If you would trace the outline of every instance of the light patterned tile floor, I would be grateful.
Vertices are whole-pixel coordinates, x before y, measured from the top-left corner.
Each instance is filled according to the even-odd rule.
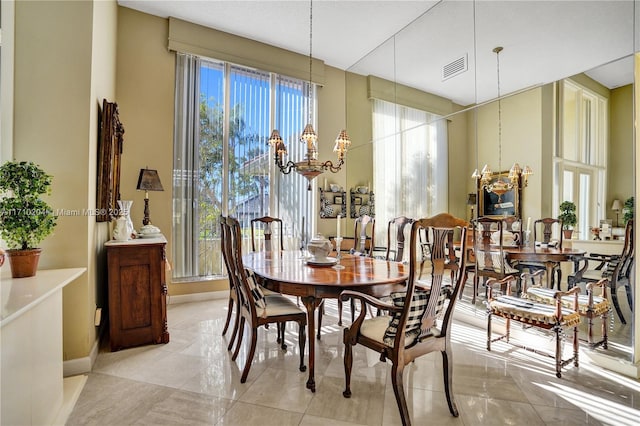
[[[307,373],[298,372],[297,325],[289,324],[287,328],[288,351],[282,351],[276,343],[276,328],[260,329],[256,353],[246,384],[239,381],[246,354],[244,348],[234,363],[227,349],[228,337],[220,336],[228,308],[226,299],[172,305],[167,308],[171,342],[165,345],[152,345],[115,352],[101,351],[67,425],[183,424],[248,425],[401,425],[391,385],[389,364],[380,363],[377,355],[361,347],[355,349],[351,399],[342,397],[344,383],[342,333],[337,321],[335,302],[327,303],[322,336],[316,347],[316,394],[305,389]],[[454,319],[453,334],[454,392],[460,413],[457,419],[450,415],[444,394],[441,357],[437,353],[424,356],[406,368],[404,383],[410,412],[414,425],[584,425],[635,425],[640,415],[640,383],[582,362],[579,368],[567,366],[561,379],[555,377],[552,359],[499,343],[488,353],[485,348],[486,329]],[[466,306],[464,301],[455,308]]]

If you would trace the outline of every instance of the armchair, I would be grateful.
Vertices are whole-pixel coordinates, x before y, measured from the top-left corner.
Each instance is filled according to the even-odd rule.
[[[453,247],[453,228],[435,228],[429,218],[416,220],[412,225],[410,239],[409,276],[406,291],[391,294],[392,303],[388,303],[367,295],[353,291],[343,291],[340,298],[345,301],[350,299],[359,301],[362,307],[359,315],[350,327],[344,330],[345,355],[344,360],[346,385],[342,396],[347,398],[351,397],[351,385],[350,381],[353,358],[352,346],[360,344],[379,353],[382,361],[390,360],[392,364],[391,377],[395,396],[403,425],[410,425],[411,421],[405,397],[403,385],[403,371],[405,366],[420,356],[435,351],[440,351],[443,361],[443,374],[446,397],[450,412],[454,417],[458,417],[458,411],[454,398],[452,386],[453,363],[450,336],[450,329],[453,312],[464,274],[465,256],[461,256],[458,264],[450,265],[447,247]],[[418,253],[419,230],[426,228],[430,235],[430,258],[428,259]],[[426,286],[418,282],[423,263],[430,259],[432,268],[431,279]],[[367,305],[389,312],[391,314],[365,319]],[[456,271],[455,279],[449,287],[445,283],[451,269]],[[462,228],[462,251],[466,250],[466,228]]]

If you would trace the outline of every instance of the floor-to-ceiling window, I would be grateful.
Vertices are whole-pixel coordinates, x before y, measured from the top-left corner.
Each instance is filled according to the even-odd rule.
[[[219,243],[219,216],[224,213],[235,217],[241,222],[246,243],[243,247],[249,247],[250,223],[251,219],[267,215],[283,217],[286,243],[292,247],[301,230],[295,227],[304,217],[310,218],[310,205],[299,200],[307,200],[306,188],[300,176],[291,176],[285,183],[283,178],[273,167],[267,140],[271,129],[277,126],[288,145],[290,157],[296,158],[298,146],[295,141],[306,117],[309,96],[314,94],[307,82],[245,67],[184,54],[177,54],[173,197],[173,275],[175,279],[189,279],[223,274]]]
[[[578,221],[576,228],[579,238],[589,238],[591,227],[599,224],[599,219],[605,217],[605,173],[607,164],[608,100],[571,80],[563,80],[560,84],[560,129],[558,143],[556,147],[556,175],[558,184],[554,198],[554,211],[558,212],[559,205],[564,201],[571,201],[576,204]]]
[[[447,210],[448,184],[447,123],[434,114],[381,100],[373,99],[373,124],[374,192],[376,196],[376,222],[386,224],[390,219],[401,215],[414,218],[427,217]],[[376,230],[376,241],[386,241],[386,226],[378,226]]]

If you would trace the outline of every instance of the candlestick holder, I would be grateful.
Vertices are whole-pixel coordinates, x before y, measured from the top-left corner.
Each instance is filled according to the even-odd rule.
[[[331,268],[339,270],[345,268],[344,266],[340,264],[341,260],[341,251],[340,249],[341,243],[343,239],[342,237],[337,237],[336,239],[335,237],[336,251],[336,259],[337,263]]]

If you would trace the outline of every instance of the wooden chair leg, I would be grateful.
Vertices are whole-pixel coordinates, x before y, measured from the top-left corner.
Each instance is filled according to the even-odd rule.
[[[343,391],[343,395],[346,399],[351,397],[350,383],[352,366],[353,359],[352,358],[352,345],[350,342],[350,338],[348,335],[349,330],[345,328],[344,333],[344,343],[345,347],[344,360],[345,382],[345,390]]]
[[[282,351],[287,349],[287,345],[285,341],[285,334],[286,322],[282,322],[277,324],[277,327],[279,335],[281,347]]]
[[[228,351],[231,351],[235,340],[237,336],[238,332],[239,324],[241,319],[240,316],[240,312],[239,307],[237,307],[236,312],[234,323],[234,328],[233,328],[231,337],[230,341],[228,345]]]
[[[589,307],[586,314],[587,320],[587,341],[589,345],[589,346],[593,346],[593,312]]]
[[[248,355],[245,364],[241,378],[241,383],[245,383],[250,369],[255,352],[257,340],[257,329],[252,327],[250,333],[250,346]]]
[[[579,366],[579,349],[578,330],[578,326],[576,325],[573,329],[573,357],[574,355],[573,362],[574,366],[577,367]]]
[[[492,315],[490,312],[487,316],[487,350],[491,352],[492,328]]]
[[[633,300],[632,296],[631,287],[629,283],[626,283],[625,285],[625,289],[628,303],[630,308],[630,311],[633,312]]]
[[[234,303],[233,299],[229,299],[228,307],[228,311],[224,327],[222,333],[223,337],[225,335],[227,331],[230,324],[231,317],[233,313],[233,309]]]
[[[338,298],[338,319],[338,325],[341,326],[342,326],[342,310],[343,306],[342,301]]]
[[[239,352],[243,338],[244,331],[245,325],[245,321],[244,317],[241,317],[240,320],[238,338],[236,343],[236,347],[232,356],[232,360],[235,361],[239,353]]]
[[[559,326],[554,329],[555,337],[555,341],[556,345],[555,352],[556,376],[561,379],[562,357],[561,330]]]
[[[475,274],[474,277],[473,285],[472,304],[475,305],[477,293],[479,289],[479,278],[477,274]]]
[[[459,413],[455,401],[452,388],[453,364],[452,355],[448,349],[441,352],[443,361],[443,376],[444,380],[445,392],[446,397],[450,412],[454,417],[458,417]]]
[[[608,311],[604,311],[606,312],[602,315],[602,326],[601,324],[602,330],[601,329],[602,335],[603,343],[602,345],[604,349],[608,349],[608,325],[607,327],[608,319]]]
[[[299,328],[298,337],[300,357],[300,361],[299,370],[302,372],[306,371],[306,367],[304,363],[304,356],[306,340],[306,324],[301,321],[298,324]]]
[[[403,383],[403,365],[398,365],[394,364],[391,371],[392,383],[394,392],[400,415],[403,425],[410,426],[411,424],[410,416],[408,410],[404,392]]]
[[[611,291],[610,291],[613,304],[617,314],[622,324],[627,324],[623,314],[619,303],[615,284],[612,281],[611,286]]]

